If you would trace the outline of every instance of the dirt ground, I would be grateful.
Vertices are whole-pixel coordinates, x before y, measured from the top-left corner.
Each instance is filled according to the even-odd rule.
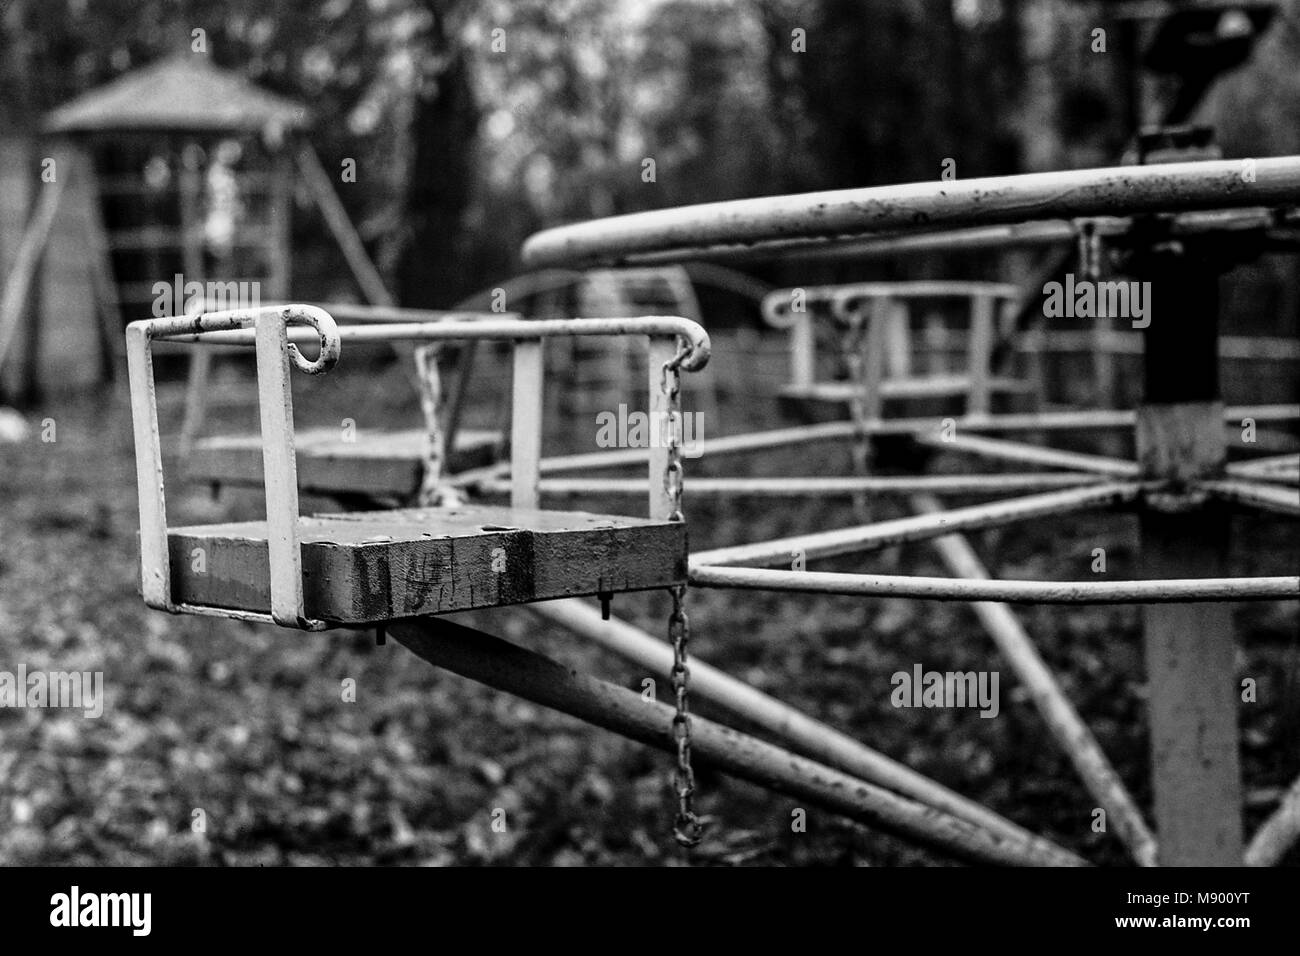
[[[342,631],[313,635],[231,621],[168,616],[145,608],[138,594],[134,470],[125,402],[120,391],[46,403],[30,415],[38,427],[27,443],[0,448],[0,669],[103,671],[108,702],[100,719],[60,710],[0,710],[0,864],[459,864],[484,865],[681,864],[687,861],[672,843],[669,757],[430,667],[394,642],[376,647],[371,635]],[[1092,832],[1092,801],[969,609],[960,604],[699,591],[689,597],[697,656],[1099,863],[1128,863],[1113,834]],[[1145,811],[1150,808],[1139,609],[1022,607],[1016,612]],[[805,833],[791,827],[799,803],[702,768],[698,776],[701,809],[713,822],[693,862],[726,865],[934,865],[950,861],[809,806]],[[1257,678],[1258,702],[1240,706],[1248,833],[1300,771],[1300,651],[1296,602],[1236,605],[1239,676]],[[693,548],[833,528],[854,521],[849,502],[708,501],[689,497],[691,473],[836,474],[849,467],[843,449],[812,449],[750,462],[688,463],[687,506]],[[971,541],[996,574],[1046,579],[1087,578],[1093,547],[1106,547],[1110,577],[1137,577],[1135,518],[1091,513],[975,535]],[[1000,670],[1002,712],[983,720],[972,710],[910,710],[891,707],[890,674],[920,663],[928,670]],[[473,624],[632,689],[648,675],[516,609],[476,615]],[[361,376],[299,404],[299,420],[345,412],[363,429],[415,414],[380,378]],[[1233,568],[1238,573],[1295,574],[1296,526],[1274,518],[1235,518]],[[931,549],[920,545],[817,567],[945,574]],[[250,509],[248,495],[227,494],[218,503],[174,478],[168,488],[176,520]],[[663,594],[617,597],[613,612],[661,635],[668,608]],[[175,432],[180,410],[173,400],[163,406],[164,431]],[[39,425],[47,417],[57,424],[57,441],[41,442]],[[900,505],[881,500],[877,515],[901,514]],[[356,681],[356,702],[342,700],[346,679]],[[591,510],[619,511],[611,501],[591,503]],[[773,426],[772,409],[748,410]]]

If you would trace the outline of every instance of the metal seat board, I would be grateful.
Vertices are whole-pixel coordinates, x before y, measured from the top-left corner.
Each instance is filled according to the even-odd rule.
[[[378,623],[411,616],[493,607],[554,598],[669,587],[686,580],[686,531],[683,523],[576,512],[469,506],[444,509],[420,509],[324,515],[299,519],[305,608],[310,617],[341,624]],[[167,533],[173,598],[177,603],[263,612],[271,607],[266,522],[245,522],[170,528]]]

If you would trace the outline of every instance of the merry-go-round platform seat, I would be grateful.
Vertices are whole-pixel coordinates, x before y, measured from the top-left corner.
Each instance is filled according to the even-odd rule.
[[[990,359],[997,337],[1009,328],[1022,293],[1017,287],[1002,283],[949,280],[867,282],[773,290],[763,300],[763,315],[770,326],[789,332],[791,380],[777,391],[783,414],[808,421],[842,420],[850,415],[855,400],[861,400],[867,417],[910,417],[1031,411],[1036,403],[1036,386],[1028,379],[992,374]],[[817,354],[819,318],[827,320],[837,339],[835,363],[848,366],[848,379],[818,377],[825,364]],[[915,311],[944,302],[960,305],[969,317],[966,329],[949,329],[940,315],[927,316],[925,329],[914,328]],[[966,358],[955,369],[948,364],[962,351]],[[931,366],[923,373],[917,365]]]
[[[639,335],[648,343],[648,409],[670,423],[680,423],[678,370],[696,371],[709,361],[709,338],[698,324],[678,316],[582,320],[445,322],[338,327],[328,312],[300,304],[134,322],[126,330],[141,521],[141,590],[148,606],[173,612],[258,620],[314,631],[340,625],[379,625],[404,618],[570,597],[683,586],[687,575],[687,536],[680,512],[679,424],[669,424],[669,443],[651,447],[647,475],[648,518],[539,509],[544,339],[559,335]],[[506,506],[448,506],[301,517],[290,369],[318,375],[336,365],[343,341],[500,340],[512,341],[510,504]],[[255,347],[266,520],[168,528],[150,343],[156,339]],[[320,347],[317,359],[307,360],[297,346],[311,341]]]
[[[300,531],[305,615],[338,624],[356,624],[564,597],[669,587],[686,582],[685,525],[675,522],[585,513],[484,506],[463,506],[443,509],[409,509],[302,517]],[[265,521],[170,528],[168,538],[173,598],[181,603],[270,613],[268,530]],[[198,548],[205,556],[199,571],[192,557]]]

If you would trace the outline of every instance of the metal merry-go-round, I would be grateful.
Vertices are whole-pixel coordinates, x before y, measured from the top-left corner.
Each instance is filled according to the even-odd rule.
[[[135,322],[127,330],[140,501],[143,595],[155,609],[274,623],[288,628],[377,627],[431,663],[675,754],[678,842],[698,842],[692,759],[966,861],[1023,865],[1083,865],[1083,858],[697,659],[687,666],[686,588],[728,588],[969,602],[1133,860],[1140,864],[1275,864],[1300,835],[1300,779],[1249,841],[1243,837],[1231,602],[1299,599],[1300,576],[1231,576],[1226,555],[1229,508],[1258,509],[1294,519],[1300,511],[1296,454],[1228,463],[1224,422],[1300,419],[1294,404],[1224,409],[1218,383],[1219,275],[1265,249],[1294,249],[1300,236],[1300,156],[1254,160],[1207,160],[892,186],[736,201],[636,214],[547,230],[524,244],[526,266],[582,269],[752,255],[797,257],[824,249],[1000,248],[1024,241],[1103,241],[1122,258],[1125,275],[1152,283],[1151,320],[1144,330],[1144,398],[1135,410],[1000,411],[990,406],[989,334],[980,334],[979,361],[960,386],[972,400],[955,417],[888,417],[879,398],[889,310],[842,308],[855,347],[845,420],[712,438],[704,450],[710,459],[819,442],[852,442],[861,448],[850,475],[684,479],[682,461],[680,379],[710,361],[711,342],[701,325],[681,317],[531,321],[515,318],[339,325],[319,307],[285,306]],[[514,366],[509,462],[446,477],[462,493],[509,493],[509,506],[472,504],[300,516],[290,374],[327,372],[346,342],[484,340],[510,341]],[[267,521],[183,527],[167,525],[150,350],[154,340],[251,346],[256,352]],[[1148,678],[1155,827],[1149,825],[1008,604],[1141,604]],[[541,448],[545,340],[574,335],[639,336],[647,339],[648,411],[666,431],[647,447],[546,458]],[[1044,517],[1104,508],[1130,509],[1140,516],[1143,576],[1140,580],[1011,581],[991,576],[962,534]],[[914,515],[834,529],[688,552],[685,489],[693,495],[903,496]],[[541,618],[672,679],[672,707],[436,615],[522,604]],[[905,436],[974,457],[1055,470],[990,475],[872,475],[870,442],[882,436]],[[920,541],[935,544],[952,577],[780,569],[796,551],[811,561]],[[665,588],[674,598],[666,643],[607,613],[611,594]],[[1049,435],[1060,429],[1133,429],[1136,460],[1070,451],[1007,436]],[[539,496],[635,493],[649,498],[645,517],[541,509]],[[780,746],[688,712],[688,690],[780,742]],[[588,477],[592,472],[642,463],[646,480]],[[990,496],[987,502],[950,509],[940,502],[947,493]],[[195,547],[207,553],[201,573],[187,559]],[[298,346],[319,343],[319,356],[309,361]]]

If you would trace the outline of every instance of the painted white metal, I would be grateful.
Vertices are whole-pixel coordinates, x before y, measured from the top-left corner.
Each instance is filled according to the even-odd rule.
[[[970,417],[986,417],[991,411],[990,378],[991,374],[990,363],[994,340],[994,298],[979,294],[972,300],[970,314],[971,332],[968,350],[968,365],[969,387],[966,412]]]
[[[956,433],[949,437],[934,435],[917,435],[916,441],[933,447],[1022,463],[1089,471],[1117,477],[1135,477],[1139,471],[1137,463],[1118,458],[1065,451],[1012,441],[973,436],[964,436]]]
[[[870,597],[894,597],[944,601],[988,601],[1012,603],[1105,605],[1109,604],[1210,602],[1300,599],[1300,576],[1237,578],[1201,578],[1174,580],[1086,581],[995,580],[906,575],[822,572],[711,565],[692,566],[690,584],[697,587],[834,594]]]
[[[541,450],[543,431],[542,415],[543,407],[543,379],[544,345],[542,341],[519,341],[514,344],[512,393],[511,450],[511,503],[513,508],[534,509],[538,508]]]
[[[146,324],[137,322],[126,329],[126,342],[135,449],[140,532],[142,596],[149,607],[171,610],[171,596],[163,471],[150,340]]]
[[[1224,480],[1199,482],[1200,486],[1207,488],[1216,495],[1232,502],[1290,516],[1300,516],[1300,489],[1282,487],[1250,481]]]
[[[290,627],[323,629],[325,622],[308,620],[303,612],[300,546],[298,542],[298,508],[292,426],[292,409],[288,378],[290,364],[311,375],[332,369],[340,354],[339,333],[330,314],[311,306],[278,306],[139,321],[128,325],[126,338],[137,468],[137,492],[140,512],[142,592],[148,606],[173,612],[200,613],[254,620],[271,620]],[[253,332],[257,346],[259,396],[261,409],[271,569],[272,611],[270,617],[215,608],[199,609],[174,602],[171,595],[165,493],[152,362],[152,345],[155,340],[225,332],[245,329]],[[320,351],[316,359],[308,361],[288,339],[286,329],[291,321],[309,324]]]
[[[652,335],[648,341],[647,362],[648,390],[648,407],[651,424],[647,472],[648,494],[648,514],[651,519],[668,520],[677,508],[670,490],[668,470],[669,454],[667,428],[680,428],[680,401],[670,401],[663,387],[665,365],[673,360],[677,352],[676,339]]]
[[[1243,182],[1240,160],[1201,161],[1051,172],[951,181],[937,181],[737,200],[637,213],[549,229],[531,236],[523,246],[523,260],[531,267],[563,264],[569,266],[638,261],[661,252],[682,258],[727,249],[747,249],[762,243],[796,240],[845,240],[916,228],[919,222],[932,229],[1016,223],[1031,218],[1036,220],[1226,209],[1292,203],[1300,199],[1300,156],[1256,159],[1253,181]]]
[[[1039,517],[1060,515],[1080,510],[1132,502],[1139,494],[1142,486],[1136,482],[1114,482],[1010,499],[940,512],[827,531],[714,549],[691,555],[691,569],[707,565],[724,566],[768,566],[787,562],[794,551],[801,551],[807,560],[879,549],[912,541],[925,540],[953,532],[998,526]]]
[[[294,438],[289,348],[285,324],[278,315],[263,315],[256,322],[257,346],[257,369],[263,460],[272,618],[284,627],[300,627],[305,623],[296,462]]]
[[[691,348],[681,364],[684,371],[699,371],[707,365],[711,350],[711,342],[704,328],[692,320],[678,316],[653,316],[577,319],[531,320],[505,319],[495,315],[492,319],[465,321],[460,319],[434,322],[379,323],[338,328],[339,339],[344,342],[462,340],[513,340],[522,341],[564,336],[671,335],[683,337]],[[215,334],[186,334],[182,331],[168,337],[178,341],[196,342],[200,344],[253,345],[256,339],[251,331],[225,331]],[[291,334],[290,341],[310,340],[306,333]]]

